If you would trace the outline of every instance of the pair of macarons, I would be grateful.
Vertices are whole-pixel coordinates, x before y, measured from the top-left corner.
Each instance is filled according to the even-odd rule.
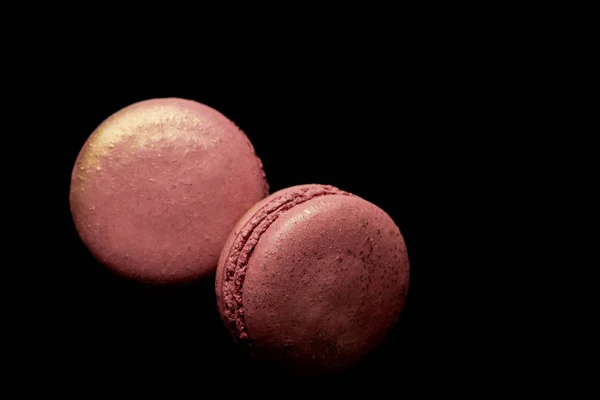
[[[84,244],[99,262],[118,274],[131,279],[156,284],[175,284],[214,277],[218,311],[233,339],[255,356],[298,371],[335,371],[354,365],[381,343],[399,317],[405,302],[409,279],[409,262],[402,234],[389,215],[372,203],[332,186],[314,184],[293,186],[271,194],[261,162],[247,136],[230,120],[214,109],[194,101],[174,98],[140,101],[120,110],[101,123],[84,144],[73,167],[70,195],[70,206],[75,226]]]

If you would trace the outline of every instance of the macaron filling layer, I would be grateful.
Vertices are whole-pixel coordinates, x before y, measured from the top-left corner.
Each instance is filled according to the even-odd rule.
[[[284,194],[271,200],[255,213],[252,217],[241,229],[233,243],[224,265],[225,274],[223,286],[224,315],[227,321],[227,326],[236,341],[245,345],[250,345],[250,341],[245,324],[243,303],[242,299],[244,282],[247,271],[248,262],[262,234],[268,229],[270,225],[278,219],[281,214],[295,206],[319,196],[332,195],[343,195],[352,196],[351,194],[340,190],[332,186],[322,185],[310,185],[293,192]]]

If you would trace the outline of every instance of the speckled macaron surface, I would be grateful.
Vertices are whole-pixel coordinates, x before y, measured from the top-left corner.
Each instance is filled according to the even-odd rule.
[[[250,207],[268,194],[268,187],[261,163],[246,135],[231,121],[218,111],[197,102],[174,98],[144,100],[121,109],[102,122],[83,145],[73,168],[70,191],[70,208],[75,226],[83,242],[96,259],[114,272],[131,279],[155,283],[180,283],[208,276],[214,273],[222,246],[235,223]]]
[[[241,218],[231,233],[221,253],[216,278],[217,303],[223,320],[234,339],[256,356],[299,371],[336,371],[346,369],[361,360],[382,342],[399,317],[404,305],[409,283],[409,262],[404,240],[400,231],[389,215],[375,205],[359,197],[330,186],[320,185],[301,185],[276,192],[258,203]]]

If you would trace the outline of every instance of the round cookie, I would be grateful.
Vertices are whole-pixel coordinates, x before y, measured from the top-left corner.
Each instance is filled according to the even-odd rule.
[[[260,201],[240,219],[231,233],[220,256],[216,277],[216,290],[218,306],[222,319],[236,342],[246,347],[257,357],[269,360],[296,371],[338,371],[353,365],[374,349],[385,337],[397,320],[404,305],[409,279],[409,263],[404,241],[399,229],[385,212],[366,200],[333,187],[321,185],[301,185],[279,191]]]
[[[83,145],[73,168],[70,191],[70,207],[75,226],[83,242],[95,258],[111,270],[128,278],[153,283],[180,283],[211,275],[215,270],[222,246],[235,223],[250,207],[268,194],[268,186],[261,163],[246,135],[232,122],[216,110],[194,101],[174,98],[144,100],[121,109],[102,122]]]

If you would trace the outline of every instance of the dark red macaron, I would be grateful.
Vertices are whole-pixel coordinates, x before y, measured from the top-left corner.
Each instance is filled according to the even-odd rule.
[[[70,206],[75,226],[83,242],[95,257],[110,269],[128,278],[155,283],[180,283],[213,274],[224,242],[235,223],[251,206],[268,194],[268,187],[261,163],[247,137],[237,126],[218,111],[197,102],[174,98],[142,101],[121,109],[100,124],[84,144],[73,168],[70,192]]]
[[[399,229],[385,212],[370,202],[331,186],[317,185],[301,185],[278,191],[259,202],[242,217],[231,233],[220,256],[216,278],[216,289],[218,308],[224,322],[236,341],[250,350],[256,357],[272,361],[297,372],[327,372],[344,370],[361,360],[382,342],[399,317],[404,305],[409,279],[409,263],[404,241]]]

